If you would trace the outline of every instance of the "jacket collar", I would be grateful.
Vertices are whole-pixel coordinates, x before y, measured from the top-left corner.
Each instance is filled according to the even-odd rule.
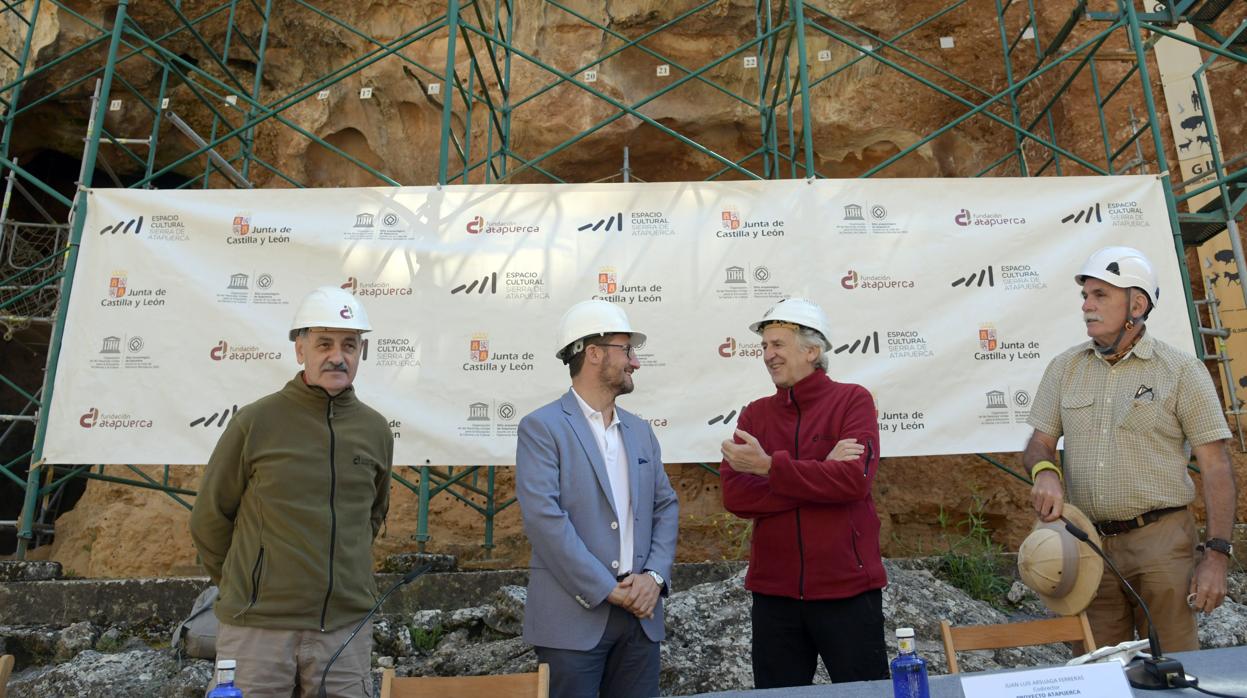
[[[816,369],[812,374],[802,379],[790,388],[776,388],[776,397],[783,399],[786,403],[794,401],[802,403],[815,399],[831,391],[834,382],[827,375],[825,369]]]
[[[358,402],[353,386],[348,387],[336,396],[331,396],[321,387],[305,383],[301,370],[282,388],[281,393],[299,404],[310,407],[323,408],[332,402],[336,409],[350,408],[355,406]]]

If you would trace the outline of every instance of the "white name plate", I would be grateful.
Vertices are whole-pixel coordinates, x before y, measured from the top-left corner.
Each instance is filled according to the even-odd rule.
[[[1133,695],[1120,662],[1110,662],[971,676],[965,676],[961,680],[965,698],[1129,698]]]

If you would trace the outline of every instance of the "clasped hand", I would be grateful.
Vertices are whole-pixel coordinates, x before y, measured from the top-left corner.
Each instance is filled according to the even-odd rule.
[[[658,584],[648,573],[633,573],[621,580],[608,596],[607,601],[628,611],[638,618],[645,619],[652,618],[661,590]]]

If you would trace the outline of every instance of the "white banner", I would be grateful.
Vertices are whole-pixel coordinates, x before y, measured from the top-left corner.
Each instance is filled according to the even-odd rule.
[[[702,183],[419,187],[370,189],[154,191],[112,189],[91,191],[49,418],[45,455],[50,463],[203,463],[235,409],[277,389],[298,370],[287,331],[297,301],[316,285],[342,285],[360,296],[373,324],[356,384],[359,396],[392,420],[398,464],[512,464],[519,417],[560,395],[570,385],[566,368],[554,358],[556,322],[573,302],[597,296],[624,305],[635,327],[648,334],[634,391],[618,403],[653,423],[668,462],[714,461],[743,404],[773,391],[749,324],[781,297],[800,294],[822,304],[832,321],[831,377],[865,385],[877,398],[885,457],[1020,450],[1030,430],[1024,423],[1033,392],[1050,358],[1085,337],[1074,273],[1090,251],[1112,243],[1137,246],[1157,263],[1163,294],[1148,331],[1189,351],[1193,346],[1161,183],[1150,177],[818,180]]]

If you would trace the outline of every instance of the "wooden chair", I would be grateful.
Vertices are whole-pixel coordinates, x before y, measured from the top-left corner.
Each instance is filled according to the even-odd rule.
[[[971,650],[1019,647],[1066,642],[1082,642],[1087,651],[1095,650],[1096,646],[1085,612],[1075,615],[1026,622],[955,627],[945,620],[941,622],[941,629],[949,673],[958,673],[959,669],[955,654],[957,650]]]
[[[539,664],[537,672],[519,674],[449,677],[420,677],[398,678],[393,669],[387,669],[383,672],[380,696],[384,698],[549,698],[549,668],[547,664]]]
[[[4,698],[7,694],[7,688],[8,680],[14,667],[15,659],[13,655],[4,655],[0,657],[0,698]]]

